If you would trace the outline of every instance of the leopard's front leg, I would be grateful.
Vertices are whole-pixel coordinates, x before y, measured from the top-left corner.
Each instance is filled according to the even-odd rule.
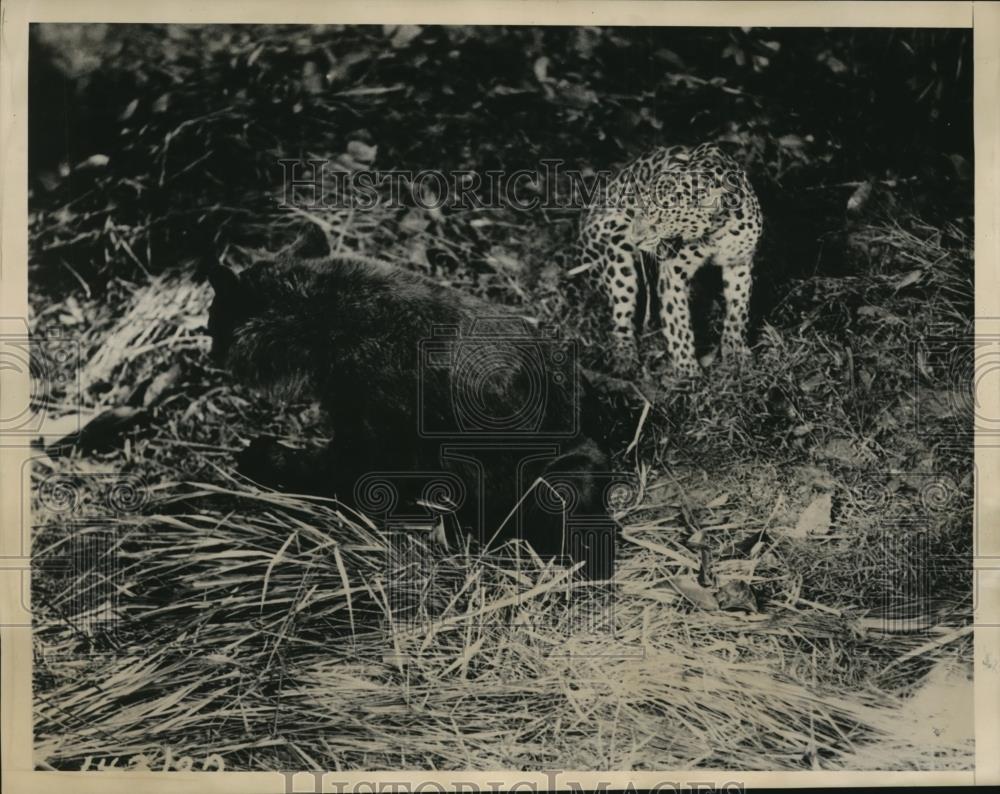
[[[690,313],[690,286],[693,275],[704,262],[707,256],[697,245],[691,244],[682,246],[674,252],[667,243],[662,243],[657,251],[659,275],[658,281],[661,327],[675,371],[683,377],[695,377],[702,372],[695,355],[695,342]]]
[[[708,240],[715,264],[721,268],[725,304],[725,316],[720,347],[723,358],[739,360],[748,357],[747,335],[751,294],[753,261],[762,230],[762,216],[758,201],[745,179],[740,204],[731,208],[731,216],[726,224]]]
[[[751,286],[752,286],[751,265],[749,260],[742,260],[724,267],[722,271],[723,292],[726,305],[721,340],[721,351],[724,359],[738,360],[749,355],[747,340]]]
[[[638,302],[638,270],[639,254],[628,244],[608,245],[601,263],[600,278],[609,304],[612,322],[613,359],[611,363],[613,370],[625,376],[632,376],[639,368],[640,364],[635,330],[636,314]]]

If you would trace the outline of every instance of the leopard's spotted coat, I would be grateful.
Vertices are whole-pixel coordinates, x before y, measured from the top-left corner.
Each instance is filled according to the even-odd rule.
[[[688,377],[699,372],[690,317],[689,288],[694,273],[705,264],[713,263],[721,268],[726,309],[721,344],[724,357],[745,352],[752,264],[762,227],[762,216],[756,195],[738,163],[712,143],[695,147],[660,147],[635,159],[616,174],[585,212],[580,233],[580,270],[586,270],[593,283],[603,291],[610,309],[616,369],[627,371],[639,364],[635,330],[642,251],[655,256],[661,327],[675,370]]]

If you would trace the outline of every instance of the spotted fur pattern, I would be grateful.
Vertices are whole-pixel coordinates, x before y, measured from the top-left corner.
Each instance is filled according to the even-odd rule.
[[[641,258],[645,252],[655,258],[660,325],[673,366],[679,374],[690,377],[700,371],[695,352],[690,313],[690,284],[695,273],[708,262],[721,267],[726,310],[721,342],[724,357],[745,353],[751,283],[752,261],[762,229],[762,216],[756,196],[739,164],[713,144],[703,144],[693,149],[681,146],[658,148],[630,162],[608,182],[584,215],[580,235],[580,269],[585,270],[593,285],[603,294],[610,311],[616,369],[629,372],[639,364],[635,328],[640,292]]]

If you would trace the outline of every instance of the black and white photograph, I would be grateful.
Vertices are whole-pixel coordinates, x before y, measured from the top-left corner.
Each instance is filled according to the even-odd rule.
[[[897,26],[348,23],[32,22],[27,30],[26,259],[3,268],[27,267],[27,316],[2,320],[2,368],[31,380],[24,405],[5,404],[0,441],[21,453],[22,503],[3,506],[25,562],[17,580],[26,617],[5,627],[30,641],[31,765],[38,772],[265,772],[291,774],[513,772],[698,770],[723,788],[747,772],[975,772],[974,641],[986,622],[977,618],[978,446],[990,440],[1000,338],[976,326],[974,73],[980,55],[970,26],[909,26],[903,12]]]

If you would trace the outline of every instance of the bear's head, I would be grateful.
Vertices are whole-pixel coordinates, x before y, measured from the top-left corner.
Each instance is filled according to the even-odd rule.
[[[213,267],[207,275],[215,294],[208,315],[208,331],[211,338],[211,356],[216,365],[230,371],[238,380],[265,391],[275,400],[286,401],[302,398],[312,387],[312,375],[318,360],[315,343],[325,338],[307,325],[317,317],[328,318],[331,306],[318,291],[316,273],[308,269],[273,263],[260,262],[238,273],[221,265]]]
[[[208,323],[208,331],[212,341],[211,354],[214,361],[220,366],[226,363],[237,328],[250,319],[250,308],[253,303],[250,286],[243,282],[238,274],[228,267],[217,265],[208,272],[208,279],[214,291],[214,298],[209,310]]]

